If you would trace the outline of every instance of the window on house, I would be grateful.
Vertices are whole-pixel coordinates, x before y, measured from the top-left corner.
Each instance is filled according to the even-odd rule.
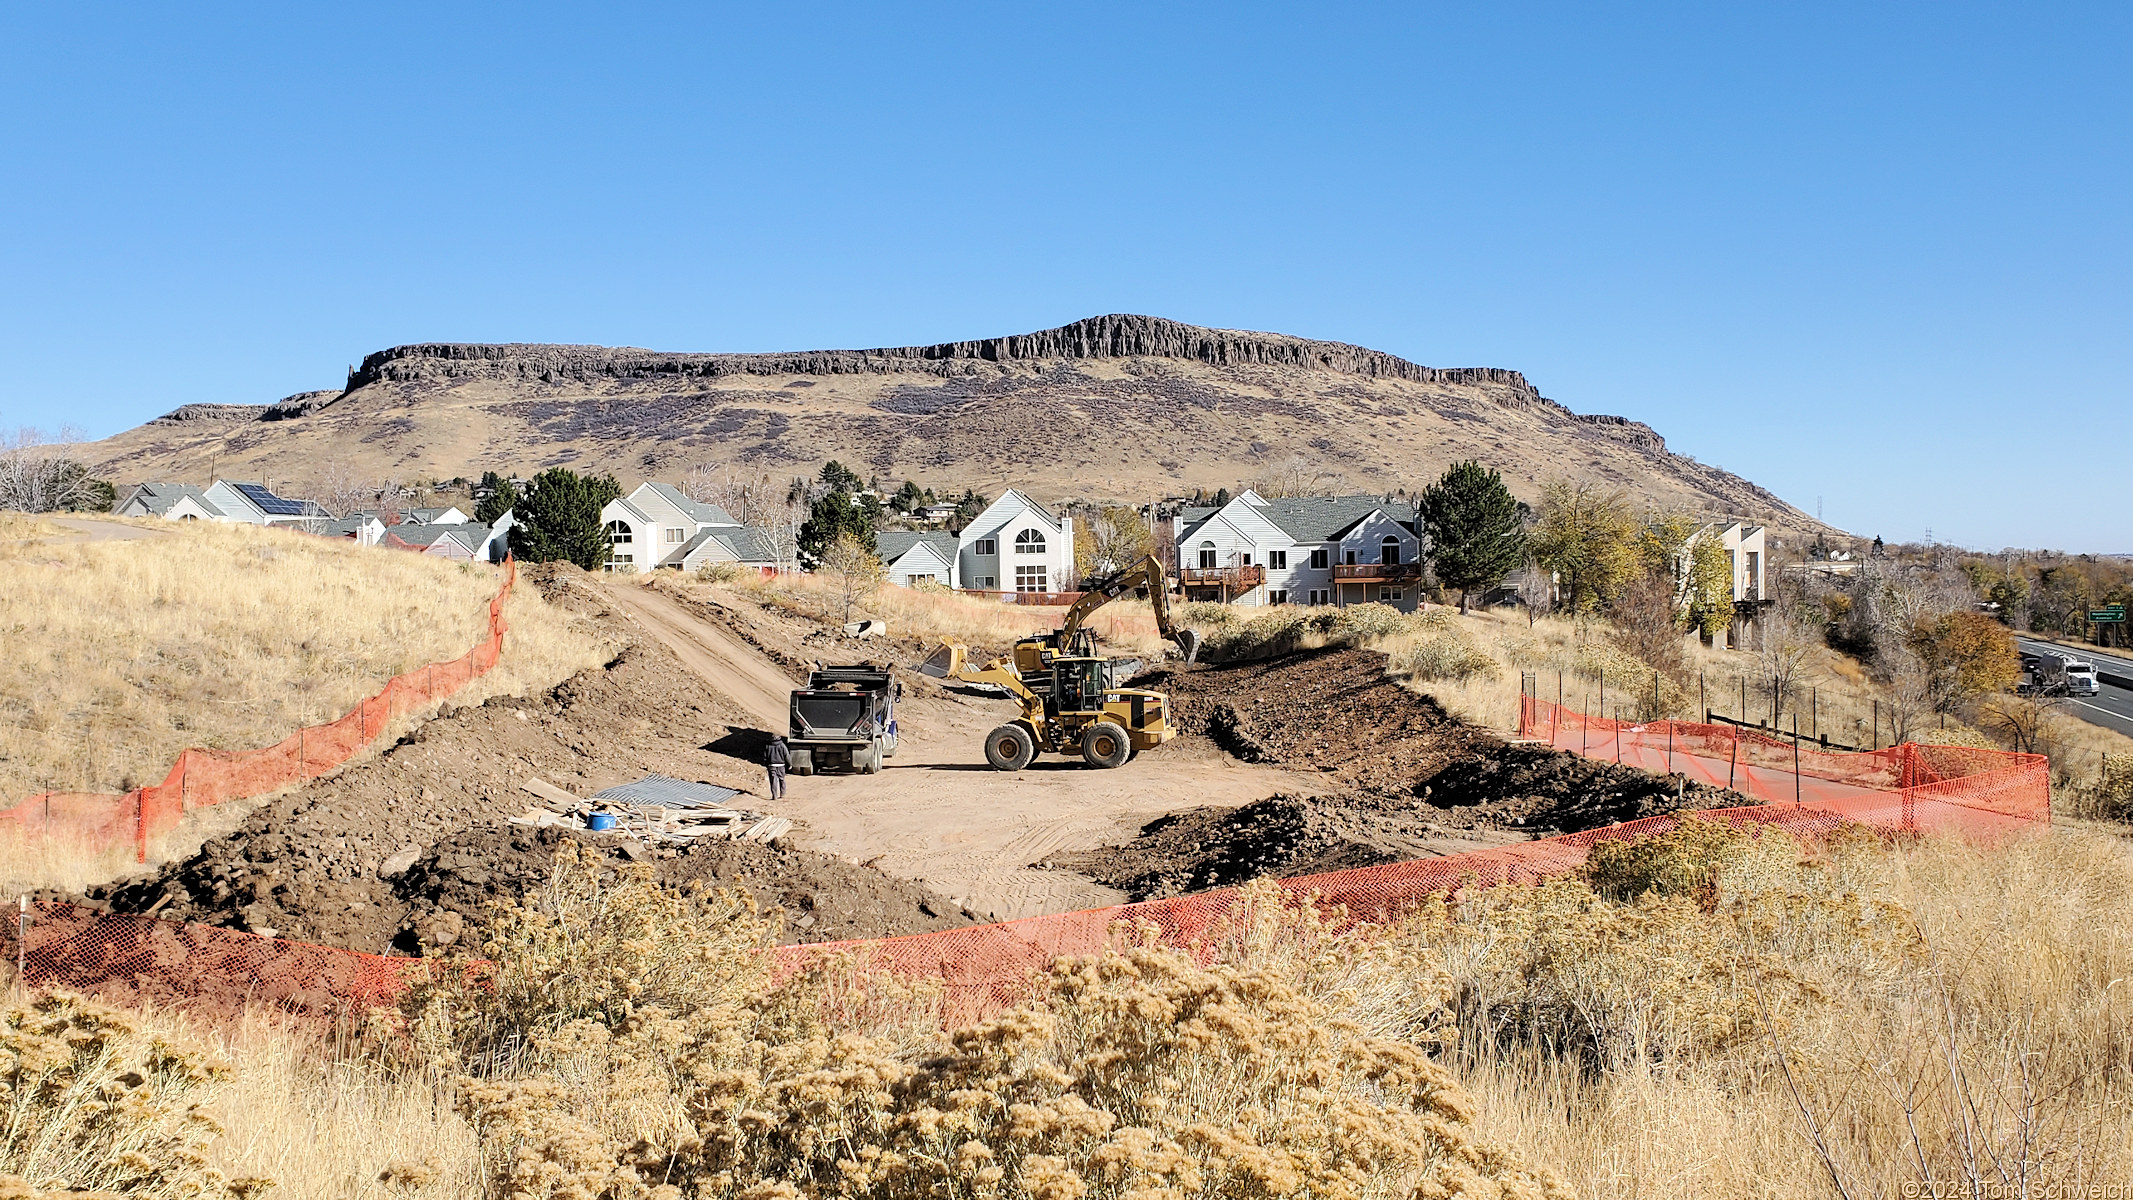
[[[1217,567],[1217,553],[1212,542],[1202,542],[1198,550],[1198,568],[1210,570]]]
[[[1356,565],[1357,561],[1357,552],[1354,550],[1346,550],[1344,553],[1344,565]]]
[[[1288,555],[1286,550],[1274,550],[1268,552],[1268,559],[1267,566],[1274,570],[1285,570],[1288,566]]]
[[[1402,600],[1404,593],[1404,589],[1387,587],[1381,587],[1379,595],[1380,602],[1390,603]]]
[[[1397,565],[1400,561],[1400,549],[1398,539],[1390,534],[1382,538],[1380,563],[1387,565]]]
[[[610,557],[610,565],[631,565],[633,562],[633,555],[629,553],[612,553]]]
[[[976,587],[980,590],[993,590],[997,588],[997,577],[993,576],[981,576],[976,581]]]
[[[992,556],[998,553],[996,540],[992,538],[977,539],[973,544],[973,550],[975,554],[983,556]]]
[[[1289,601],[1289,593],[1282,589],[1268,589],[1268,604],[1273,605],[1286,605]]]
[[[1034,530],[1024,530],[1017,534],[1015,540],[1015,553],[1024,555],[1045,553],[1046,543],[1042,534]],[[1018,576],[1021,569],[1018,567]]]
[[[1018,565],[1015,570],[1015,588],[1016,592],[1039,593],[1049,591],[1048,582],[1048,569],[1041,565]]]
[[[1310,566],[1314,569],[1324,570],[1328,568],[1330,555],[1328,549],[1322,547],[1312,549],[1310,556]]]
[[[684,530],[680,527],[669,527],[664,530],[666,543],[680,543],[684,541]]]
[[[1311,589],[1308,593],[1307,603],[1313,606],[1322,606],[1330,603],[1330,591],[1326,589]]]
[[[633,539],[632,531],[628,525],[619,521],[608,522],[605,528],[609,542],[613,545],[621,545],[630,544]]]
[[[1241,554],[1241,561],[1240,565],[1248,567],[1253,565],[1253,556],[1252,552],[1246,551]]]

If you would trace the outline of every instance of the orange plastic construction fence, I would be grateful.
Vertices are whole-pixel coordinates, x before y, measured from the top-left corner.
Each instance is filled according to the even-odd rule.
[[[180,925],[60,903],[35,904],[26,932],[7,946],[31,986],[99,992],[122,1001],[177,1001],[228,1012],[257,1001],[316,1015],[351,1014],[391,999],[421,960],[366,955],[199,925]],[[871,969],[941,984],[948,1021],[970,1020],[1012,1005],[1027,995],[1032,977],[1059,956],[1099,950],[1118,921],[1152,922],[1172,944],[1187,944],[1234,909],[1237,892],[1222,891],[898,938],[785,947],[778,951],[781,968],[794,971],[831,954],[855,954]],[[1889,831],[1945,831],[1992,839],[2048,819],[2049,807],[2041,758],[1943,747],[1901,747],[1884,753],[1883,776],[1909,782],[1891,791],[1828,779],[1842,793],[1701,814],[1737,827],[1773,826],[1810,838],[1851,820]],[[1669,815],[1473,853],[1289,879],[1278,885],[1293,896],[1342,907],[1359,920],[1387,919],[1454,888],[1536,883],[1578,867],[1596,843],[1653,836],[1675,827],[1680,816]]]
[[[1521,697],[1520,735],[1559,749],[1730,789],[1769,803],[1803,803],[1893,796],[1902,804],[1899,828],[1915,828],[1910,812],[1921,799],[1992,814],[2042,822],[2050,819],[2049,766],[2046,756],[1955,746],[1905,744],[1869,752],[1833,752],[1805,739],[1776,737],[1738,726],[1670,721],[1631,722],[1588,715],[1528,694]]]
[[[507,556],[503,581],[488,607],[488,632],[482,641],[460,657],[400,674],[335,722],[304,727],[273,746],[243,751],[183,750],[163,782],[120,795],[49,792],[32,797],[0,813],[26,833],[65,837],[99,848],[132,842],[144,863],[149,840],[175,827],[186,811],[230,800],[264,795],[336,769],[381,737],[394,720],[449,696],[493,667],[500,658],[506,627],[502,608],[516,582],[516,562]]]

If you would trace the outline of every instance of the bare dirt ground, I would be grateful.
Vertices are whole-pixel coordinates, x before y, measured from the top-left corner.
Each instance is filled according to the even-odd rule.
[[[113,909],[241,927],[375,952],[418,953],[477,941],[487,905],[540,881],[556,838],[504,823],[530,803],[520,784],[534,776],[582,795],[653,772],[743,789],[738,807],[791,817],[796,827],[771,847],[704,842],[676,851],[583,834],[602,854],[650,863],[663,877],[728,883],[785,912],[792,941],[886,936],[1082,908],[1239,882],[1464,851],[1686,806],[1741,803],[1740,797],[1543,749],[1505,744],[1385,677],[1382,655],[1352,650],[1306,652],[1267,662],[1159,671],[1146,682],[1170,692],[1181,736],[1111,772],[1048,756],[1015,775],[992,771],[981,759],[982,736],[1017,712],[1012,702],[941,684],[910,669],[929,649],[910,639],[845,640],[822,622],[729,591],[664,577],[648,582],[551,568],[526,573],[551,601],[587,615],[611,647],[610,660],[539,696],[499,699],[442,712],[381,753],[261,805],[160,871],[90,892]],[[782,801],[767,801],[761,755],[769,734],[785,727],[788,691],[813,662],[891,664],[903,684],[900,749],[881,774],[795,777]]]
[[[1022,773],[1002,774],[987,767],[980,751],[985,733],[1018,713],[1014,703],[944,686],[907,668],[926,652],[917,642],[826,640],[815,623],[731,601],[708,589],[684,588],[683,595],[621,583],[610,586],[618,607],[646,618],[649,631],[737,705],[759,696],[779,673],[769,655],[795,662],[873,658],[895,665],[906,690],[899,709],[900,747],[879,776],[825,775],[792,778],[783,801],[750,800],[751,806],[796,820],[792,844],[866,863],[892,875],[918,880],[974,912],[1000,920],[1119,903],[1127,894],[1076,874],[1033,866],[1064,852],[1088,848],[1124,836],[1156,816],[1182,808],[1241,805],[1276,792],[1312,792],[1324,786],[1316,775],[1242,762],[1202,738],[1180,738],[1111,772],[1092,771],[1078,760],[1044,755]],[[772,729],[784,730],[788,697],[780,690]],[[745,623],[755,644],[745,646],[726,623]]]

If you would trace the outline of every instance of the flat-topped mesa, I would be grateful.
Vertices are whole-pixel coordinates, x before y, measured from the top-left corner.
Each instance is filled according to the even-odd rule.
[[[1507,389],[1529,403],[1548,404],[1519,372],[1500,368],[1431,368],[1364,347],[1256,332],[1210,329],[1150,316],[1119,314],[1091,318],[1058,328],[1028,334],[924,346],[756,354],[680,353],[583,345],[425,343],[399,346],[369,354],[348,381],[349,390],[377,382],[456,381],[480,378],[530,379],[544,381],[742,375],[967,374],[986,364],[1065,359],[1171,358],[1219,366],[1284,366],[1428,383],[1488,385]]]

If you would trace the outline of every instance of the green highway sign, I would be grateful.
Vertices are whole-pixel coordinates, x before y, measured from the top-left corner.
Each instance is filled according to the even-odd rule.
[[[2092,623],[2123,623],[2126,619],[2126,608],[2122,605],[2113,605],[2106,608],[2090,610],[2088,614],[2088,620]]]

